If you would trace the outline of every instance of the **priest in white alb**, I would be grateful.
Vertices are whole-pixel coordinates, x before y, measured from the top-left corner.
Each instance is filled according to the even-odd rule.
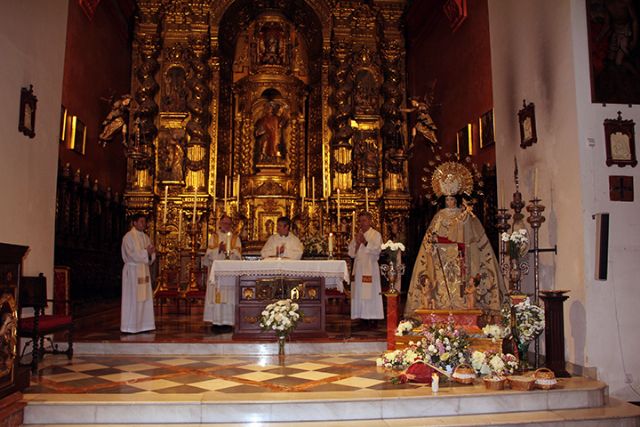
[[[363,319],[369,327],[375,327],[378,319],[384,319],[383,304],[381,293],[381,281],[378,260],[381,251],[382,239],[381,234],[371,226],[372,218],[370,212],[361,212],[358,218],[358,231],[350,243],[348,249],[348,255],[354,259],[351,292],[351,319]]]
[[[235,281],[218,283],[209,281],[206,288],[203,318],[205,322],[211,323],[213,331],[218,333],[231,332],[235,322],[236,290]],[[207,250],[203,259],[203,263],[210,271],[214,260],[222,260],[227,259],[227,250],[229,260],[241,260],[241,239],[232,229],[232,219],[224,213],[218,221],[218,230],[212,234],[209,240]]]
[[[290,232],[291,226],[291,221],[287,216],[278,218],[276,228],[276,234],[270,236],[260,252],[263,259],[274,258],[279,258],[297,260],[301,259],[304,249],[303,245],[297,236]]]
[[[121,251],[124,264],[122,276],[121,326],[120,330],[124,333],[136,333],[155,330],[155,325],[153,301],[153,293],[151,285],[149,265],[153,263],[156,257],[155,248],[148,235],[144,233],[146,226],[146,218],[144,214],[138,213],[133,216],[131,229],[124,237],[122,242]]]

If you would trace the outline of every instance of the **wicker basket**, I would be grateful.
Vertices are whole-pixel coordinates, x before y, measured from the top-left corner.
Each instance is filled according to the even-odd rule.
[[[474,369],[469,365],[464,363],[457,366],[454,370],[452,375],[452,379],[456,382],[462,384],[467,384],[465,385],[473,384],[476,376]]]
[[[507,379],[512,390],[527,391],[532,390],[534,387],[536,379],[531,376],[508,376]]]
[[[557,385],[557,381],[554,372],[547,368],[541,368],[534,371],[535,384],[537,388],[545,390],[549,390],[553,388]]]
[[[484,377],[483,381],[487,390],[503,390],[505,385],[506,379],[502,377]]]

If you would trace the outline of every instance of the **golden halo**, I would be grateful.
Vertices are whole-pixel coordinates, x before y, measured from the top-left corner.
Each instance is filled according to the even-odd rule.
[[[455,161],[449,161],[441,164],[434,170],[431,179],[431,184],[433,192],[437,197],[446,196],[452,196],[460,194],[465,194],[470,196],[473,191],[473,176],[471,172],[467,167],[460,163]]]

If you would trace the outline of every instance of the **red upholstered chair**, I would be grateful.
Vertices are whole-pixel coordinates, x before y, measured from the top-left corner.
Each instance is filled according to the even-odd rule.
[[[60,305],[61,301],[46,298],[46,279],[42,273],[36,277],[23,277],[20,282],[18,336],[22,338],[30,338],[32,349],[31,370],[33,374],[37,374],[39,361],[43,358],[45,353],[57,354],[62,353],[66,354],[69,360],[73,355],[73,319],[69,300],[64,301],[64,305]],[[66,350],[60,350],[57,345],[47,336],[60,332],[66,332],[68,343]],[[54,314],[44,314],[48,302],[52,302],[61,312]],[[28,317],[22,317],[23,308],[33,308],[34,314]],[[45,339],[51,342],[50,348],[46,349],[44,345]],[[24,346],[21,356],[22,359],[29,343]],[[59,309],[64,306],[64,310]]]
[[[197,289],[193,290],[187,290],[186,294],[186,298],[188,306],[189,313],[191,313],[191,306],[196,302],[201,300],[204,305],[205,296],[206,292],[206,287],[208,276],[208,270],[205,266],[204,268],[196,270],[196,281]]]
[[[179,286],[179,270],[167,270],[167,285],[165,289],[156,288],[154,295],[154,301],[159,307],[160,315],[163,311],[164,304],[174,300],[178,307],[181,297]]]

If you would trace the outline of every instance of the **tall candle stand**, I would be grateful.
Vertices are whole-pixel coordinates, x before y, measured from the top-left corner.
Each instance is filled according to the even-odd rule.
[[[501,268],[506,262],[506,242],[502,241],[501,235],[506,232],[510,229],[509,220],[511,219],[511,215],[506,208],[499,208],[496,217],[497,221],[496,226],[500,236],[499,242],[500,242],[500,262]]]
[[[189,235],[190,239],[190,251],[189,274],[189,280],[188,285],[185,291],[185,293],[199,290],[198,289],[196,278],[196,261],[197,247],[198,235],[200,231],[200,227],[198,222],[191,222],[187,227],[187,231]]]
[[[168,259],[167,255],[169,252],[168,237],[169,231],[165,221],[162,227],[157,230],[160,235],[160,242],[159,246],[156,251],[160,260],[160,271],[159,284],[156,288],[156,292],[168,291]]]

